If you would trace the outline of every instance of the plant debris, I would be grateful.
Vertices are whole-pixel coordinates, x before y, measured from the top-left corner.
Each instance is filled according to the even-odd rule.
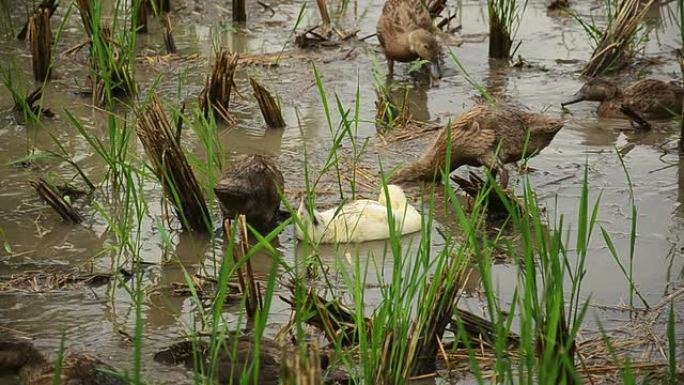
[[[164,188],[167,199],[174,207],[183,227],[188,230],[207,232],[211,229],[211,217],[203,196],[201,188],[179,144],[175,139],[175,133],[168,119],[156,94],[153,93],[144,111],[139,114],[138,119],[137,132],[146,152],[151,160],[157,177]]]
[[[74,224],[78,224],[82,222],[83,218],[79,212],[71,205],[71,203],[64,199],[57,188],[41,177],[36,180],[31,182],[31,186],[35,189],[39,196],[59,214],[64,220],[72,222]]]
[[[216,55],[215,62],[211,74],[207,77],[204,88],[199,96],[199,104],[206,117],[211,113],[215,113],[225,121],[230,124],[234,123],[235,119],[229,111],[229,107],[232,88],[234,83],[233,78],[238,62],[238,54],[229,54],[227,50],[221,49]]]
[[[97,273],[65,272],[25,271],[25,272],[14,274],[6,278],[0,279],[0,292],[13,292],[42,293],[63,290],[73,290],[82,288],[86,286],[99,286],[107,284],[114,278],[114,274],[101,272]]]
[[[270,93],[253,78],[251,76],[249,79],[264,119],[269,128],[284,128],[286,125],[282,115],[281,110],[279,105]]]

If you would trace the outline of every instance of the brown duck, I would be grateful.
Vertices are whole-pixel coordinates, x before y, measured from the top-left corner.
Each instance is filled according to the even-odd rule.
[[[494,173],[499,173],[501,186],[506,189],[508,182],[508,173],[503,164],[517,161],[523,158],[535,155],[547,146],[564,124],[562,120],[537,113],[529,112],[513,106],[480,105],[459,116],[456,120],[451,122],[450,130],[443,128],[432,145],[418,161],[398,171],[392,178],[392,182],[399,183],[413,181],[433,181],[445,167],[449,140],[451,151],[450,164],[448,168],[450,172],[463,165],[488,167]]]
[[[284,179],[282,174],[275,163],[267,157],[260,155],[249,155],[235,162],[224,174],[214,190],[220,203],[224,218],[233,219],[239,214],[245,214],[248,224],[263,232],[271,231],[277,222],[277,214],[279,210],[281,197],[284,187]]]
[[[55,373],[55,364],[47,361],[43,355],[28,341],[10,340],[8,341],[0,341],[0,371],[5,371],[17,373],[21,376],[23,385],[53,385]],[[126,385],[128,382],[113,374],[114,369],[90,354],[84,353],[69,353],[62,358],[60,376],[62,385]]]
[[[253,336],[243,335],[238,337],[228,337],[220,349],[218,355],[217,375],[218,383],[222,385],[233,384],[239,384],[243,372],[253,361],[255,347]],[[199,341],[193,347],[193,341],[184,341],[173,344],[168,348],[155,354],[155,361],[167,364],[183,364],[186,368],[191,369],[195,367],[195,355],[198,359],[204,370],[209,370],[209,344],[205,341]],[[276,385],[280,384],[281,366],[281,357],[284,348],[274,340],[262,337],[259,349],[259,372],[257,381],[248,381],[249,384]],[[328,357],[321,354],[321,366],[324,370],[328,365]]]
[[[610,118],[627,118],[624,112],[626,110],[639,115],[645,119],[664,119],[673,117],[672,112],[679,112],[682,107],[682,101],[684,97],[684,88],[674,84],[652,79],[640,80],[621,90],[615,82],[604,79],[596,78],[586,83],[574,96],[571,100],[562,103],[562,107],[583,101],[600,101],[597,111],[599,116]]]
[[[441,50],[440,45],[435,36],[436,30],[432,23],[432,18],[427,6],[421,0],[387,0],[377,24],[377,36],[388,62],[389,75],[393,75],[394,61],[409,62],[419,59],[429,60],[432,78],[441,78],[441,70],[439,60]]]

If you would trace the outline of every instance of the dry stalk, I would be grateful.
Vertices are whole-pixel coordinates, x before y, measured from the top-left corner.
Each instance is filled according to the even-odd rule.
[[[168,13],[164,19],[163,17],[164,37],[164,41],[167,53],[168,54],[175,54],[177,51],[173,34],[174,29],[169,15]]]
[[[489,57],[497,59],[509,59],[512,45],[512,40],[509,29],[501,20],[499,15],[494,11],[493,6],[490,5],[489,12]]]
[[[322,385],[321,366],[321,356],[318,344],[315,340],[306,345],[306,351],[293,353],[284,351],[282,355],[282,371],[281,384],[286,385]]]
[[[19,100],[15,100],[15,105],[13,110],[26,113],[31,113],[35,115],[42,115],[50,118],[54,117],[54,113],[49,109],[44,107],[37,103],[41,100],[43,93],[43,87],[39,86],[30,94],[25,98],[23,102]],[[29,111],[25,111],[26,108]]]
[[[92,11],[90,5],[90,0],[77,0],[76,5],[79,11],[81,18],[83,26],[87,36],[92,36]]]
[[[171,11],[171,9],[170,0],[155,0],[149,4],[153,7],[156,12],[162,12],[167,13]]]
[[[446,7],[447,0],[429,0],[425,2],[425,6],[426,6],[430,14],[433,19],[439,16]]]
[[[51,74],[51,59],[52,37],[50,26],[50,9],[41,9],[39,12],[29,18],[29,38],[31,47],[33,72],[36,81],[43,82],[49,79]]]
[[[408,365],[404,367],[406,378],[436,371],[436,358],[438,354],[439,344],[456,308],[457,298],[461,282],[465,279],[464,272],[467,267],[465,263],[452,262],[442,272],[439,276],[435,276],[429,286],[436,286],[438,293],[433,301],[427,305],[431,308],[420,313],[426,315],[426,319],[419,318],[413,322],[409,336],[409,345],[404,362]],[[431,287],[427,288],[426,292],[432,291]]]
[[[318,6],[324,26],[330,26],[331,24],[331,19],[328,11],[327,2],[326,0],[316,0],[316,2]]]
[[[200,186],[180,146],[175,139],[174,131],[155,92],[151,97],[146,109],[138,116],[137,132],[147,154],[151,160],[156,175],[163,187],[167,198],[173,205],[184,229],[207,232],[211,230],[210,214],[205,202]]]
[[[301,309],[302,312],[309,315],[306,320],[306,323],[322,331],[330,343],[335,344],[339,339],[342,346],[358,345],[358,335],[355,315],[354,311],[343,304],[338,300],[327,301],[327,300],[315,292],[313,288],[309,288],[303,304],[307,306]],[[280,297],[284,302],[295,308],[295,286],[290,284],[291,298]],[[368,332],[371,332],[371,320],[365,319],[368,326]]]
[[[250,77],[250,82],[261,111],[266,123],[269,128],[284,128],[286,125],[282,115],[280,107],[271,94],[253,78]]]
[[[644,4],[639,0],[625,0],[620,6],[619,10],[609,29],[605,31],[599,43],[595,49],[590,60],[583,70],[582,75],[590,77],[594,77],[604,73],[626,60],[630,52],[634,36],[641,22],[648,12],[655,0],[651,0]]]
[[[59,190],[43,178],[39,178],[38,180],[30,182],[31,186],[35,189],[39,196],[59,214],[64,220],[69,221],[75,224],[81,223],[83,219],[79,212],[67,201],[62,196],[59,192]]]
[[[228,123],[233,123],[235,119],[229,112],[230,99],[233,83],[234,73],[238,63],[238,54],[229,54],[226,50],[222,49],[216,55],[215,63],[211,74],[207,79],[204,88],[199,96],[199,104],[206,117],[212,111]]]
[[[54,13],[58,6],[57,0],[43,0],[34,11],[33,15],[41,14],[44,10],[48,10],[50,18]],[[28,18],[22,29],[17,36],[17,40],[26,40],[28,36],[29,28],[29,23],[30,17]]]
[[[137,3],[136,17],[135,26],[137,33],[148,33],[148,16],[147,11],[149,6],[148,4],[148,0],[139,0]],[[134,4],[137,2],[133,0]]]
[[[247,19],[246,4],[246,0],[232,0],[232,18],[233,22],[238,23],[246,23]]]
[[[257,282],[254,278],[253,270],[251,265],[251,261],[248,259],[237,269],[239,283],[243,294],[246,296],[245,301],[246,312],[248,319],[253,320],[257,310],[263,309],[263,302],[260,291],[257,286]],[[234,263],[239,264],[243,258],[247,255],[249,247],[248,232],[246,218],[244,215],[239,215],[237,221],[238,233],[235,242],[235,247],[233,253]],[[225,230],[227,239],[230,240],[232,233],[231,220],[227,219],[224,223]]]

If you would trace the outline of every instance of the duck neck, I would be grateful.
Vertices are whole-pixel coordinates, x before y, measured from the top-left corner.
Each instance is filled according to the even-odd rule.
[[[424,159],[420,159],[420,160],[413,164],[405,167],[399,170],[392,178],[392,182],[396,183],[400,183],[416,181],[430,181],[435,178],[434,169],[429,163],[424,161]]]

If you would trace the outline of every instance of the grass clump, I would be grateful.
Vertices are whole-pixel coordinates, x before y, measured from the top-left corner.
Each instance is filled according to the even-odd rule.
[[[601,32],[592,21],[591,25],[584,22],[577,16],[574,17],[580,22],[590,38],[596,44],[591,58],[582,71],[582,76],[593,77],[621,69],[632,57],[647,34],[637,37],[642,22],[655,0],[650,0],[645,3],[639,0],[626,0],[616,4],[609,0],[605,0],[606,15],[608,20],[606,28]]]
[[[488,8],[490,35],[489,36],[489,57],[497,59],[509,59],[515,54],[511,52],[514,37],[521,22],[522,16],[527,5],[527,0],[488,0]]]
[[[169,122],[157,96],[154,92],[150,98],[148,104],[144,106],[138,118],[137,133],[152,162],[154,172],[163,186],[167,198],[174,206],[184,229],[207,232],[212,229],[211,218],[198,182],[179,144],[175,139],[175,132]]]

